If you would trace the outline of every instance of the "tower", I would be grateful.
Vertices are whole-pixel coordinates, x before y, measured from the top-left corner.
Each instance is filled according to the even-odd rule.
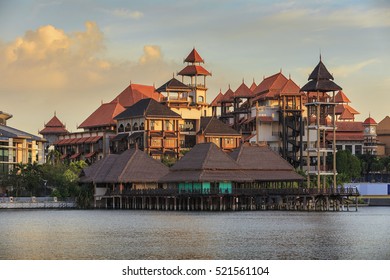
[[[364,131],[363,130],[364,138],[364,147],[363,145],[364,153],[367,154],[376,155],[377,151],[377,138],[376,140],[377,135],[376,128],[377,128],[377,124],[375,120],[369,116],[363,123]]]
[[[320,56],[320,61],[309,76],[309,82],[300,89],[307,92],[308,101],[305,105],[307,108],[307,163],[307,184],[310,188],[310,180],[311,176],[316,176],[317,182],[317,189],[325,188],[326,182],[326,176],[333,176],[333,188],[337,187],[336,178],[337,173],[336,168],[336,121],[335,108],[337,104],[334,102],[335,98],[335,92],[343,89],[333,82],[334,78],[325,67]],[[327,132],[333,132],[333,139],[329,142],[333,143],[329,146],[326,141]],[[311,142],[310,134],[315,133],[315,141]],[[332,163],[327,162],[328,154],[332,155]],[[321,185],[321,178],[322,180],[322,188]],[[331,97],[328,92],[332,95]]]
[[[182,76],[182,83],[185,83],[185,77],[188,77],[190,79],[190,83],[187,85],[193,90],[189,93],[190,101],[191,99],[190,105],[202,108],[202,115],[206,116],[210,115],[208,111],[208,104],[206,100],[207,95],[206,78],[207,76],[211,76],[211,73],[200,64],[205,62],[194,47],[193,49],[184,61],[187,65],[177,74]]]

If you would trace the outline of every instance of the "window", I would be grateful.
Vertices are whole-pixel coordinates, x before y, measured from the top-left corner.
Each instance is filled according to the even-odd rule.
[[[124,128],[123,124],[120,124],[119,128],[118,129],[118,133],[123,132],[124,132]]]
[[[142,122],[139,129],[142,130],[144,130],[144,122]]]
[[[355,145],[355,155],[359,155],[362,154],[362,145]]]
[[[131,127],[130,123],[127,123],[126,127],[125,128],[126,133],[127,132],[131,131]]]
[[[198,98],[198,102],[202,103],[203,101],[204,103],[204,97],[203,96],[199,96]]]
[[[170,131],[174,130],[173,129],[173,126],[171,122],[169,120],[165,120],[165,130]]]
[[[133,131],[137,131],[138,129],[138,124],[136,121],[133,126]]]
[[[352,145],[345,145],[345,150],[347,150],[351,152],[352,154]]]
[[[155,130],[155,121],[153,120],[151,121],[150,122],[150,128],[151,130]]]

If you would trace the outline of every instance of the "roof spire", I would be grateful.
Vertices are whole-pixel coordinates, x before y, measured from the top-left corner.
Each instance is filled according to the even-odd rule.
[[[54,112],[54,116],[56,116],[56,109]]]
[[[322,56],[321,49],[320,47],[319,54],[320,61],[322,61]]]

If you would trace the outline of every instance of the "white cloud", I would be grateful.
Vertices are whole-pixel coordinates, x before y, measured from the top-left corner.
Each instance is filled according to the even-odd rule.
[[[368,60],[363,61],[356,63],[347,65],[343,65],[337,66],[332,69],[334,76],[339,77],[347,77],[357,72],[358,72],[367,66],[376,63],[380,62],[379,61],[378,59],[370,59]]]
[[[157,61],[162,59],[162,55],[160,47],[155,45],[147,45],[143,47],[144,53],[139,60],[140,65],[145,64]]]
[[[129,10],[124,8],[121,8],[113,10],[110,12],[115,16],[122,18],[139,19],[143,17],[144,15],[142,12],[138,11]]]

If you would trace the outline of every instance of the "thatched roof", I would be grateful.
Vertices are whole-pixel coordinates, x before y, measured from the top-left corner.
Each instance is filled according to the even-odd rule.
[[[248,143],[245,143],[229,154],[241,167],[244,172],[257,181],[297,181],[305,179],[295,172],[293,166],[291,165],[278,154],[272,150],[268,145],[252,145]]]
[[[182,158],[174,165],[170,168],[170,172],[159,181],[164,182],[200,182],[205,181],[209,182],[218,181],[234,181],[238,182],[251,181],[251,179],[242,172],[240,166],[231,158],[213,143],[202,143],[195,146]]]
[[[81,182],[98,183],[124,183],[137,182],[141,183],[156,182],[160,178],[168,173],[169,169],[160,162],[150,157],[145,153],[137,149],[130,149],[120,154],[111,154],[100,160],[83,170],[83,175],[80,179]]]

